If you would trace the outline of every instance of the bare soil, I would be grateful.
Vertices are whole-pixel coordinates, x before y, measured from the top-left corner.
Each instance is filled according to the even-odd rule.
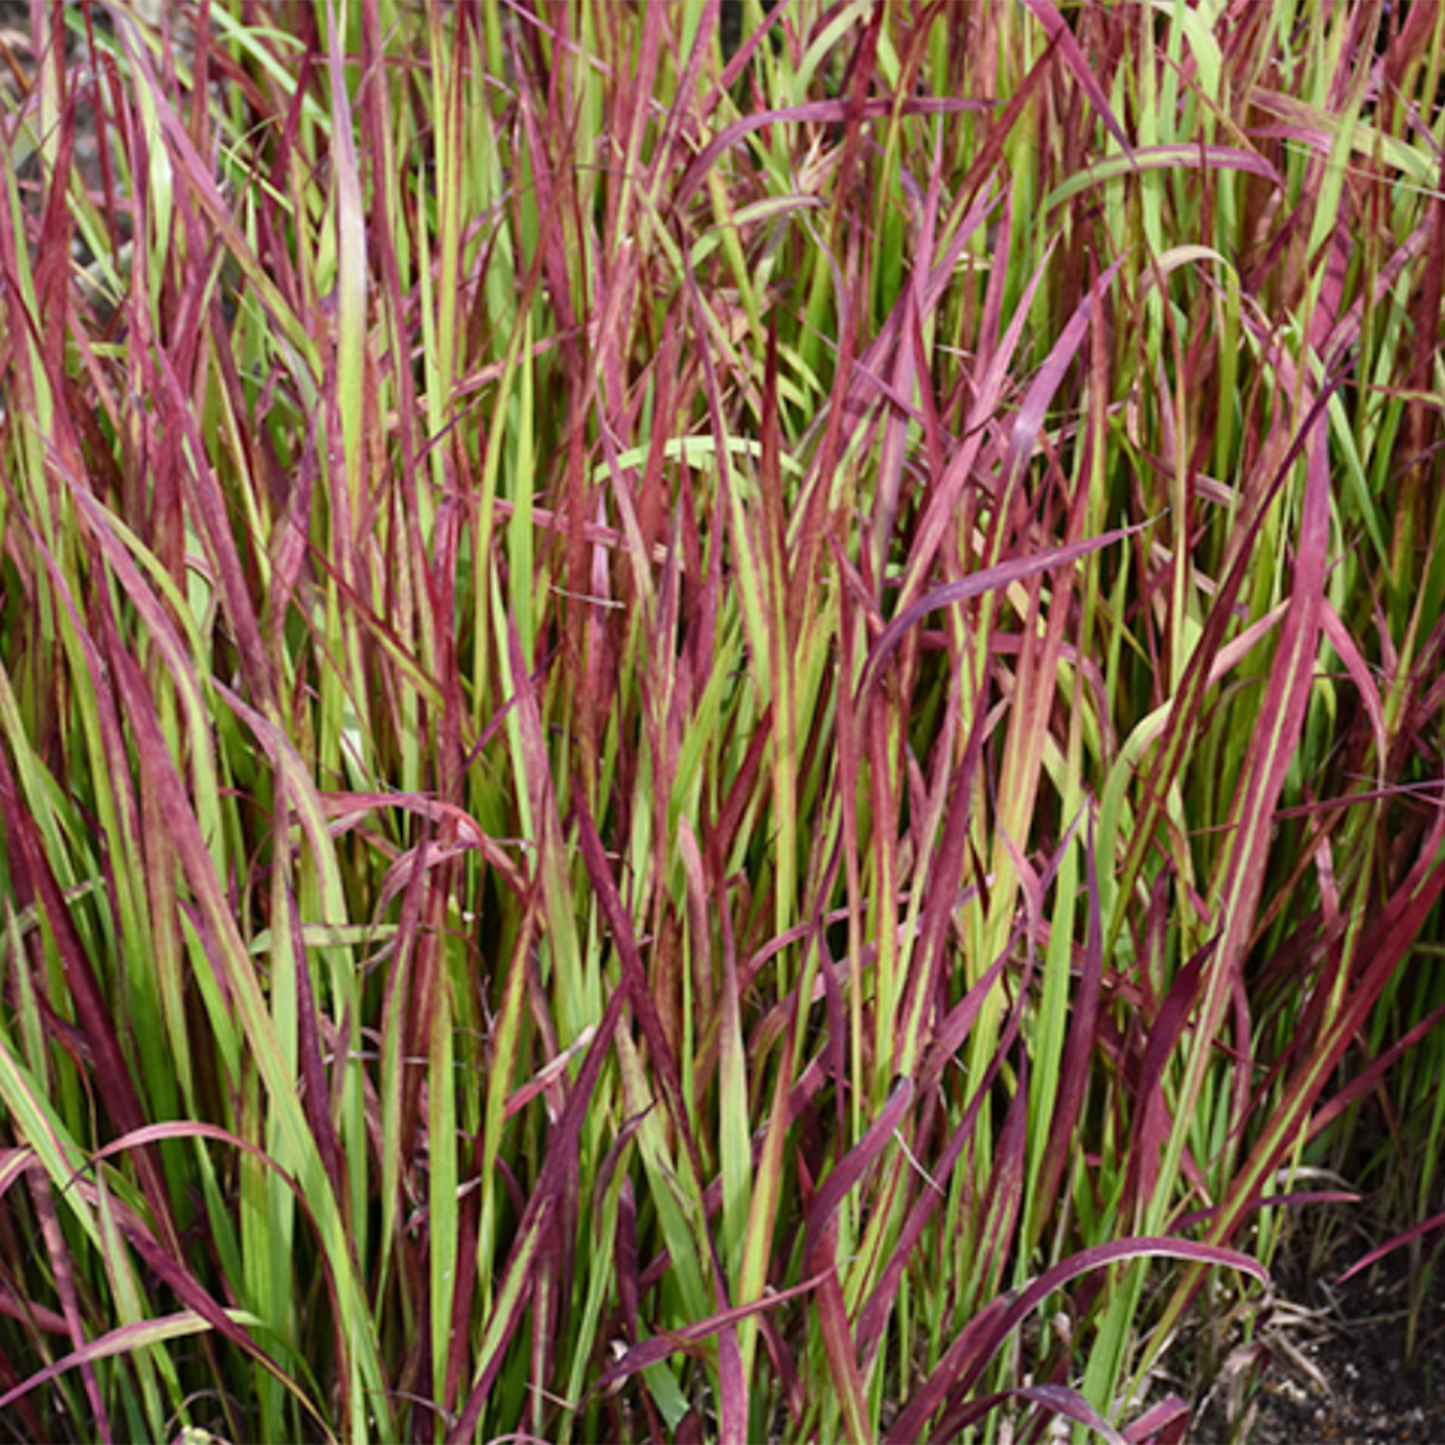
[[[1402,1445],[1406,1442],[1445,1445],[1445,1291],[1438,1281],[1420,1306],[1414,1361],[1405,1363],[1410,1287],[1408,1250],[1340,1286],[1331,1285],[1341,1270],[1331,1269],[1327,1278],[1285,1277],[1278,1286],[1275,1304],[1256,1330],[1253,1344],[1239,1343],[1230,1352],[1188,1438],[1197,1445]]]

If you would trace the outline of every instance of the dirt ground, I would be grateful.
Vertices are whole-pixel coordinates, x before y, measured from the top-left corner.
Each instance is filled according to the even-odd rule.
[[[1437,1279],[1421,1311],[1415,1361],[1408,1368],[1404,1361],[1409,1297],[1408,1250],[1336,1288],[1330,1282],[1342,1272],[1336,1268],[1316,1280],[1286,1275],[1278,1281],[1274,1308],[1251,1344],[1231,1350],[1188,1438],[1195,1445],[1427,1445],[1445,1445],[1445,1290]]]

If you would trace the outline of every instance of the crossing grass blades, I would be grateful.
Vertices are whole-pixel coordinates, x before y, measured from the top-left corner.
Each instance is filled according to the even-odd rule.
[[[1339,1270],[1364,1254],[1352,1220],[1431,1258],[1440,1207],[1445,519],[1440,423],[1444,12],[1424,4],[732,2],[36,1],[3,32],[0,311],[0,1433],[12,1439],[1042,1441],[1059,1420],[1079,1438],[1177,1443],[1209,1386],[1198,1332],[1228,1318],[1248,1341],[1283,1252]]]

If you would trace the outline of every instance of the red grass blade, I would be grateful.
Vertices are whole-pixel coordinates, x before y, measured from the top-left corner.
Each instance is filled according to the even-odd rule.
[[[859,686],[859,702],[869,698],[887,661],[907,631],[929,613],[1046,572],[1070,565],[1078,560],[1146,529],[1151,524],[1143,523],[1112,530],[1095,538],[999,563],[937,588],[914,602],[890,622],[873,646]]]

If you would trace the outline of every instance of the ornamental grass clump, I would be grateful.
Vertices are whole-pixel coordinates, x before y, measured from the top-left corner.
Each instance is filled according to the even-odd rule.
[[[13,1439],[1041,1440],[1057,1417],[1084,1439],[1179,1442],[1206,1386],[1188,1332],[1257,1309],[1282,1239],[1307,1250],[1362,1214],[1416,1246],[1441,1208],[1439,1112],[1445,548],[1440,429],[1445,13],[1429,5],[932,3],[262,0],[33,4],[4,34],[0,314],[0,1431]]]

